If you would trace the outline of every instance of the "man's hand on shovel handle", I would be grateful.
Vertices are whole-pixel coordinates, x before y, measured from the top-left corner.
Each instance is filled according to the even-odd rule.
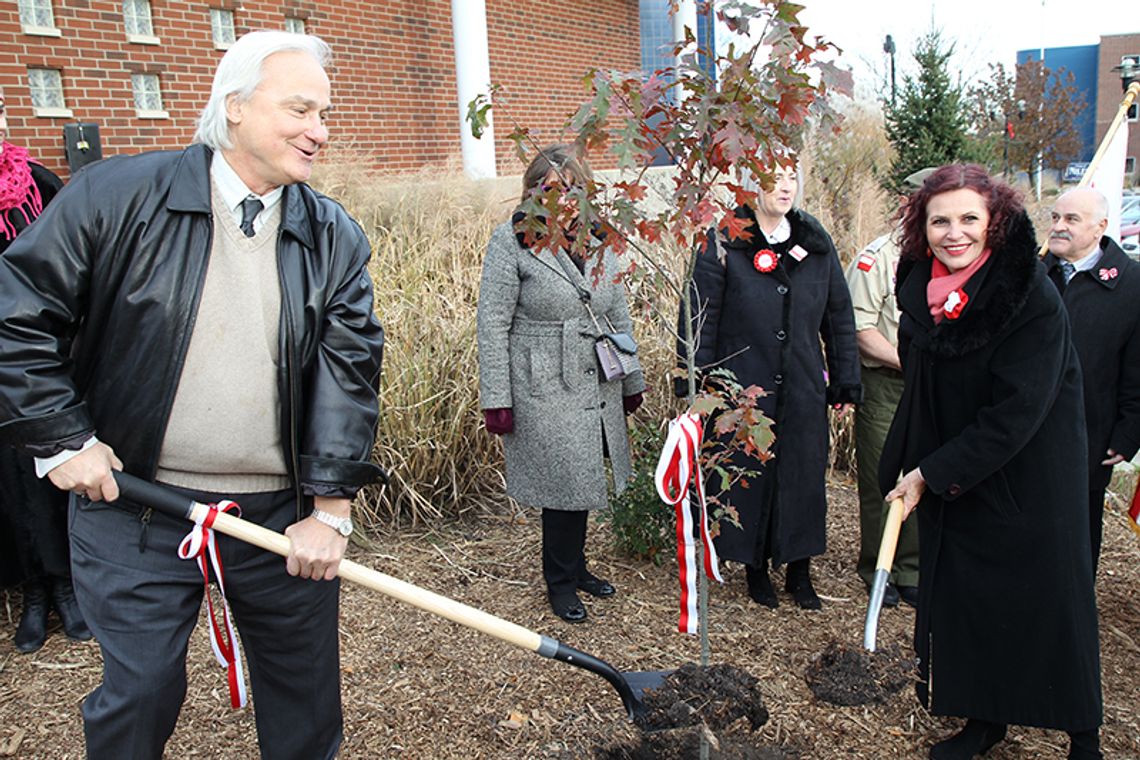
[[[911,514],[918,505],[921,498],[926,489],[926,484],[919,467],[904,476],[892,491],[887,494],[885,498],[888,502],[896,498],[902,498],[904,506],[904,520]]]
[[[119,495],[119,488],[112,475],[113,470],[123,470],[123,465],[110,447],[101,442],[97,443],[49,471],[47,476],[54,485],[61,490],[70,491],[94,501],[115,501]]]
[[[310,516],[286,528],[285,533],[291,540],[290,552],[287,558],[287,571],[291,575],[314,580],[331,580],[336,577],[340,562],[347,548],[348,539],[333,529]],[[351,500],[341,498],[315,497],[314,502],[317,509],[338,516],[350,516]]]

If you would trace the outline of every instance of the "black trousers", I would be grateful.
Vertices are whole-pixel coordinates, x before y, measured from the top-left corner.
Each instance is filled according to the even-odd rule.
[[[103,681],[82,704],[88,760],[159,760],[174,728],[187,688],[186,663],[188,640],[198,619],[205,586],[196,562],[177,558],[177,546],[192,524],[154,513],[146,523],[139,514],[73,496],[70,512],[73,577],[79,605],[101,648],[104,666]],[[308,581],[287,575],[283,558],[222,534],[215,534],[225,574],[227,594],[247,662],[261,755],[266,760],[312,760],[335,757],[342,738],[338,636],[339,581]],[[290,491],[229,497],[241,504],[243,518],[280,532],[296,520],[295,494]],[[225,695],[225,671],[212,667],[203,671]],[[218,502],[223,496],[176,489],[203,503]],[[228,699],[212,707],[221,713],[230,709]]]
[[[27,579],[66,578],[70,575],[67,526],[68,494],[56,488],[49,480],[36,478],[32,457],[12,448],[0,447],[0,533],[0,585],[13,585]]]
[[[579,580],[588,578],[584,550],[589,511],[574,511],[542,509],[543,546],[542,550],[543,574],[550,597],[574,593]]]
[[[1092,556],[1092,565],[1094,581],[1097,572],[1102,543],[1103,519],[1105,496],[1105,489],[1090,490],[1090,533]]]

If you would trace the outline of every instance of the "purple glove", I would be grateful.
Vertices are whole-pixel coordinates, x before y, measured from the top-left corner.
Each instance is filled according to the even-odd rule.
[[[634,394],[623,397],[623,406],[625,414],[629,415],[636,411],[640,407],[643,402],[643,392],[639,392]]]
[[[483,409],[485,426],[488,431],[493,434],[501,435],[513,432],[513,413],[511,408]]]

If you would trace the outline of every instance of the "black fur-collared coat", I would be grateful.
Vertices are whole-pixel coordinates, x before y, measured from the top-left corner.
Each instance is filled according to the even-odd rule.
[[[742,207],[736,214],[753,222],[751,240],[729,240],[709,245],[698,259],[693,277],[694,333],[698,340],[696,365],[703,370],[719,367],[730,369],[744,386],[757,385],[770,393],[758,405],[775,424],[775,457],[764,465],[742,454],[736,464],[760,472],[747,489],[737,486],[720,498],[738,509],[741,528],[725,523],[715,545],[721,558],[758,565],[766,543],[775,565],[824,553],[826,546],[825,530],[826,508],[825,474],[829,444],[827,404],[861,401],[860,371],[852,304],[844,275],[832,240],[817,219],[795,208],[787,214],[792,236],[782,244],[767,244],[751,210]],[[777,266],[770,272],[759,271],[754,264],[756,253],[767,247],[780,255]],[[723,262],[717,254],[717,246],[723,246]]]
[[[935,714],[1077,731],[1099,726],[1102,717],[1097,620],[1091,565],[1087,505],[1086,441],[1080,369],[1063,303],[1038,260],[1032,227],[1026,215],[1014,217],[1003,244],[964,287],[969,299],[959,318],[934,325],[925,299],[932,261],[905,257],[898,271],[897,293],[901,310],[900,347],[906,387],[881,458],[880,481],[885,494],[905,472],[919,466],[928,487],[912,518],[920,522],[920,595],[915,638],[920,668],[919,698]]]

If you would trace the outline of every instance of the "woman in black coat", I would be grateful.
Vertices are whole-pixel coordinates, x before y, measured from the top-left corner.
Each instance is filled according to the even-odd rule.
[[[880,479],[888,498],[902,497],[907,510],[917,510],[920,541],[920,591],[915,640],[920,669],[919,698],[933,714],[966,717],[962,732],[933,746],[930,758],[973,758],[1001,740],[1009,723],[1067,730],[1072,736],[1071,758],[1100,758],[1097,732],[1102,718],[1097,625],[1086,509],[1086,451],[1081,376],[1064,307],[1037,258],[1033,228],[1014,190],[994,180],[980,166],[951,165],[934,172],[908,202],[903,222],[902,258],[897,277],[904,392],[881,458]]]
[[[31,458],[10,448],[0,448],[0,585],[13,585],[23,580],[23,608],[13,642],[18,650],[25,653],[37,651],[46,639],[48,611],[53,607],[58,611],[68,636],[82,640],[90,639],[91,635],[75,602],[70,575],[67,526],[67,495],[36,475]],[[26,149],[8,142],[4,99],[0,94],[0,256],[5,252],[12,240],[34,221],[62,187],[62,183],[56,175],[30,158]]]
[[[749,240],[710,236],[710,243],[698,258],[693,278],[693,333],[697,340],[696,365],[702,373],[716,367],[730,369],[744,386],[757,385],[770,393],[759,401],[760,408],[775,424],[774,458],[765,463],[741,456],[735,464],[760,473],[744,489],[738,485],[720,499],[738,510],[740,527],[724,522],[715,545],[721,558],[745,563],[750,597],[762,606],[777,607],[777,598],[768,575],[768,563],[788,563],[785,588],[801,608],[818,609],[822,605],[810,581],[809,559],[824,552],[826,507],[825,474],[829,444],[827,406],[838,405],[844,414],[861,396],[858,356],[851,299],[834,245],[818,220],[792,206],[798,188],[795,167],[779,167],[773,190],[759,194],[756,210],[743,206],[735,213],[748,221]]]

